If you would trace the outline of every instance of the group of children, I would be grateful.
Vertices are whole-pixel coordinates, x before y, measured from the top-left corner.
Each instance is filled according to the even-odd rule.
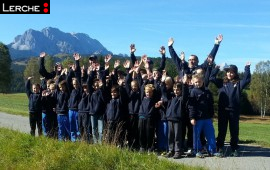
[[[89,56],[89,68],[80,67],[80,56],[77,52],[73,55],[75,62],[70,68],[63,68],[59,62],[52,72],[47,72],[44,63],[46,52],[40,53],[39,73],[44,78],[41,84],[33,84],[31,92],[30,85],[30,76],[26,82],[26,88],[29,99],[29,104],[31,135],[35,135],[36,124],[38,128],[38,134],[57,138],[61,141],[70,140],[74,142],[81,140],[88,142],[101,144],[105,142],[115,144],[120,147],[126,146],[132,149],[142,152],[152,152],[157,151],[166,157],[180,158],[187,149],[191,155],[202,157],[203,145],[207,146],[207,151],[210,156],[222,157],[228,121],[230,124],[232,155],[238,157],[239,115],[240,97],[242,89],[250,82],[250,73],[249,69],[250,63],[246,65],[243,79],[239,80],[237,67],[233,65],[226,69],[226,75],[224,79],[215,78],[220,67],[213,68],[216,54],[223,38],[221,34],[216,38],[214,47],[202,65],[198,65],[198,59],[197,55],[191,55],[187,63],[183,51],[178,57],[173,47],[174,39],[169,39],[168,46],[170,54],[179,74],[174,78],[167,74],[165,67],[166,59],[164,46],[160,47],[161,61],[159,67],[153,69],[153,61],[144,54],[139,61],[135,55],[136,48],[132,43],[130,47],[130,60],[126,60],[123,64],[125,71],[120,70],[120,61],[116,60],[112,69],[109,64],[112,55],[105,56],[104,65],[98,64],[97,55]],[[207,88],[210,81],[214,83],[219,89],[218,130],[217,142],[212,121],[214,113],[212,92]]]

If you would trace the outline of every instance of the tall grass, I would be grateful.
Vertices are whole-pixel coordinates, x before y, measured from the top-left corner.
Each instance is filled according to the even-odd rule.
[[[146,169],[148,170],[171,169],[171,170],[178,169],[183,169],[187,170],[194,169],[204,169],[199,167],[197,168],[175,163],[167,160],[160,159],[154,155],[140,154],[136,152],[132,152],[125,149],[120,149],[114,146],[108,145],[91,145],[81,142],[76,143],[68,142],[61,142],[43,137],[33,137],[27,134],[22,134],[18,132],[0,128],[0,169],[73,169],[91,169],[100,170],[135,169],[142,170]]]

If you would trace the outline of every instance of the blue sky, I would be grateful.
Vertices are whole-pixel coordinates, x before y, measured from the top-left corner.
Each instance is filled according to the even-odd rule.
[[[177,53],[184,51],[187,57],[191,54],[196,54],[201,62],[206,58],[213,46],[215,37],[219,34],[223,34],[224,39],[219,49],[216,59],[217,65],[225,62],[229,64],[235,64],[239,67],[239,71],[243,71],[245,63],[250,60],[252,64],[251,71],[254,71],[255,65],[260,61],[270,60],[270,0],[262,0],[256,1],[252,0],[234,0],[221,1],[213,0],[195,1],[165,0],[148,1],[144,0],[128,1],[124,0],[112,1],[104,0],[100,1],[86,0],[78,0],[74,1],[68,0],[51,0],[50,4],[51,10],[49,15],[39,15],[27,14],[23,15],[13,14],[0,14],[1,25],[0,30],[0,41],[6,44],[11,43],[17,35],[21,35],[27,30],[31,28],[39,31],[46,27],[54,27],[59,29],[64,32],[86,33],[92,38],[99,40],[106,48],[116,54],[121,53],[129,54],[129,46],[132,42],[136,44],[136,55],[146,54],[151,57],[160,56],[158,50],[161,45],[167,46],[167,42],[170,37],[173,37],[175,41],[174,47]],[[166,48],[168,58],[169,56],[168,48]]]

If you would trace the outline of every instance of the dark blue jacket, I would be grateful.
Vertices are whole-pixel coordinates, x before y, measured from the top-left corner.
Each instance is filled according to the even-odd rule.
[[[140,107],[139,114],[139,118],[152,118],[156,117],[158,113],[157,112],[157,108],[155,108],[155,104],[157,101],[154,97],[152,98],[144,97],[144,100],[143,98],[142,103]]]
[[[78,105],[78,112],[81,113],[85,113],[89,114],[90,110],[90,104],[89,104],[91,99],[91,95],[89,93],[85,93],[85,91],[82,95],[81,99]]]
[[[200,120],[203,119],[210,119],[213,117],[214,113],[214,109],[213,105],[214,103],[212,94],[209,90],[204,87],[200,87],[202,88],[193,88],[190,94],[188,103],[189,115],[190,119]]]
[[[56,90],[55,90],[54,94],[56,101],[56,113],[59,114],[68,114],[68,104],[69,96],[70,96],[68,92],[64,92]]]
[[[170,98],[162,97],[165,103],[167,103],[166,106],[166,116],[167,120],[174,121],[184,120],[183,119],[186,113],[186,105],[188,94],[188,87],[187,85],[183,85],[182,91],[182,95],[178,96],[174,96],[176,95],[173,93],[170,94],[171,97]]]
[[[30,84],[30,80],[27,80],[25,84],[26,92],[27,96],[29,100],[28,109],[29,107],[29,112],[32,113],[38,113],[36,112],[40,113],[42,112],[42,108],[41,99],[42,96],[40,92],[38,93],[33,93],[31,90]]]
[[[128,109],[128,105],[127,107],[128,101],[128,97],[126,92],[121,86],[120,88],[119,97],[114,99],[111,99],[109,103],[108,102],[107,107],[106,114],[107,122],[120,122],[124,120],[126,120],[128,113],[127,114]]]
[[[53,92],[51,93],[47,96],[42,96],[42,113],[43,113],[47,114],[46,113],[50,114],[54,112],[53,109],[54,108],[56,107],[56,101],[53,95]]]
[[[141,102],[141,91],[139,88],[137,92],[133,91],[132,92],[131,85],[132,77],[130,73],[128,74],[127,75],[125,79],[125,85],[126,91],[128,95],[129,99],[128,99],[129,101],[128,106],[129,114],[138,114],[140,108]]]
[[[220,110],[221,109],[232,110],[239,111],[240,107],[240,99],[242,91],[250,82],[251,81],[250,66],[245,66],[245,70],[243,79],[239,81],[239,82],[235,84],[231,82],[227,82],[225,83],[224,84],[223,79],[220,79],[216,78],[217,72],[218,74],[219,69],[215,68],[212,72],[210,77],[210,81],[214,83],[217,86],[219,94],[218,106]]]

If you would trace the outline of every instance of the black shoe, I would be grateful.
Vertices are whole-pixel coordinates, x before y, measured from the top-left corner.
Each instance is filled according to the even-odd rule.
[[[174,153],[173,159],[177,159],[181,158],[181,153],[179,152],[175,152],[175,155]]]

